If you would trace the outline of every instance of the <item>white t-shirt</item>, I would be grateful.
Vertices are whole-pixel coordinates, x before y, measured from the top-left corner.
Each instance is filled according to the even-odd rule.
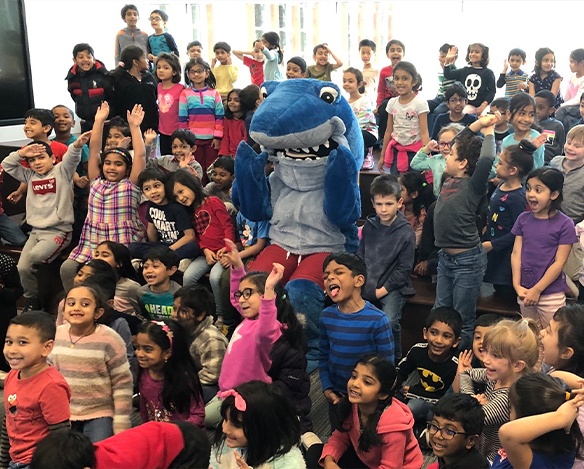
[[[429,113],[429,109],[427,101],[418,95],[411,101],[404,105],[399,102],[399,97],[390,99],[386,108],[388,115],[391,115],[393,119],[393,127],[392,138],[402,145],[407,146],[417,141],[421,140],[419,116],[424,113]]]

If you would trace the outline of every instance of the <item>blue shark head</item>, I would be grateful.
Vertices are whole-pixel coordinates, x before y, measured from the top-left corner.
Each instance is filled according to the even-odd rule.
[[[340,146],[348,147],[354,156],[357,167],[361,167],[364,155],[364,145],[361,131],[355,116],[347,100],[342,96],[339,87],[333,83],[310,79],[293,79],[282,82],[270,81],[264,83],[261,91],[266,97],[253,116],[250,128],[250,136],[267,150],[271,159],[277,160],[283,158],[303,161],[327,158],[331,152]]]

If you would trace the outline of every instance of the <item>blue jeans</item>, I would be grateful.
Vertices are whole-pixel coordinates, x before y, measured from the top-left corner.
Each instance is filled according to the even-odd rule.
[[[439,251],[439,259],[437,273],[436,299],[434,309],[440,307],[452,307],[461,315],[463,323],[461,337],[461,342],[458,349],[462,351],[468,349],[472,346],[472,338],[474,331],[474,325],[476,317],[476,301],[479,295],[487,263],[487,254],[481,244],[459,254],[451,255],[446,253],[442,250]]]
[[[406,299],[399,291],[393,290],[387,295],[379,300],[383,310],[389,319],[393,335],[395,355],[395,363],[397,364],[402,357],[401,342],[401,324],[400,324],[403,306],[405,305]]]
[[[10,218],[6,214],[2,214],[0,217],[0,238],[6,241],[8,245],[19,246],[24,246],[24,245],[28,239],[27,235],[23,233],[19,226]]]
[[[213,265],[208,264],[204,255],[203,255],[196,258],[189,266],[184,273],[183,278],[183,286],[187,286],[195,284],[207,273],[211,273],[209,279],[216,305],[216,309],[217,315],[221,315],[222,310],[221,279],[224,269],[219,262],[218,262]]]
[[[17,462],[10,461],[9,465],[8,466],[9,469],[29,469],[29,464],[21,463],[15,463]]]
[[[113,419],[110,417],[103,417],[85,421],[71,421],[71,430],[81,432],[90,439],[92,443],[96,443],[112,436],[113,436]]]
[[[416,423],[425,423],[431,419],[431,413],[433,404],[429,402],[422,399],[412,398],[408,400],[407,405],[411,411],[413,415],[414,419]]]

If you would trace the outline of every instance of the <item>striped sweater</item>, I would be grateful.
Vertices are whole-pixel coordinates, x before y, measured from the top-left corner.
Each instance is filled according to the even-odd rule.
[[[78,340],[72,349],[69,331],[71,325],[65,324],[57,328],[54,347],[49,359],[64,377],[71,389],[71,421],[84,421],[104,417],[113,417],[113,431],[117,433],[131,427],[130,417],[132,404],[132,393],[133,381],[126,353],[126,347],[122,339],[115,331],[104,325],[97,325],[95,332]]]
[[[207,87],[201,89],[187,88],[181,92],[179,103],[179,124],[180,128],[190,130],[199,140],[210,140],[214,138],[222,139],[223,135],[223,128],[224,110],[221,96],[217,90]]]

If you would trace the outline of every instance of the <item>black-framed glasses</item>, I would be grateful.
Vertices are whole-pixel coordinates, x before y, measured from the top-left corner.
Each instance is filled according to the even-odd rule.
[[[192,69],[188,71],[188,74],[194,74],[192,75],[199,74],[203,74],[207,71],[203,69]]]
[[[248,300],[251,296],[253,293],[258,292],[258,290],[251,288],[246,288],[240,291],[237,291],[233,293],[233,297],[237,300],[239,300],[243,296],[244,300]]]
[[[440,141],[438,142],[438,146],[448,148],[450,148],[452,144],[452,142],[448,142]]]
[[[434,424],[428,421],[427,428],[429,435],[434,435],[438,432],[440,432],[442,438],[446,440],[450,440],[454,439],[456,435],[460,434],[465,435],[468,433],[464,432],[458,432],[449,428],[441,428]]]

